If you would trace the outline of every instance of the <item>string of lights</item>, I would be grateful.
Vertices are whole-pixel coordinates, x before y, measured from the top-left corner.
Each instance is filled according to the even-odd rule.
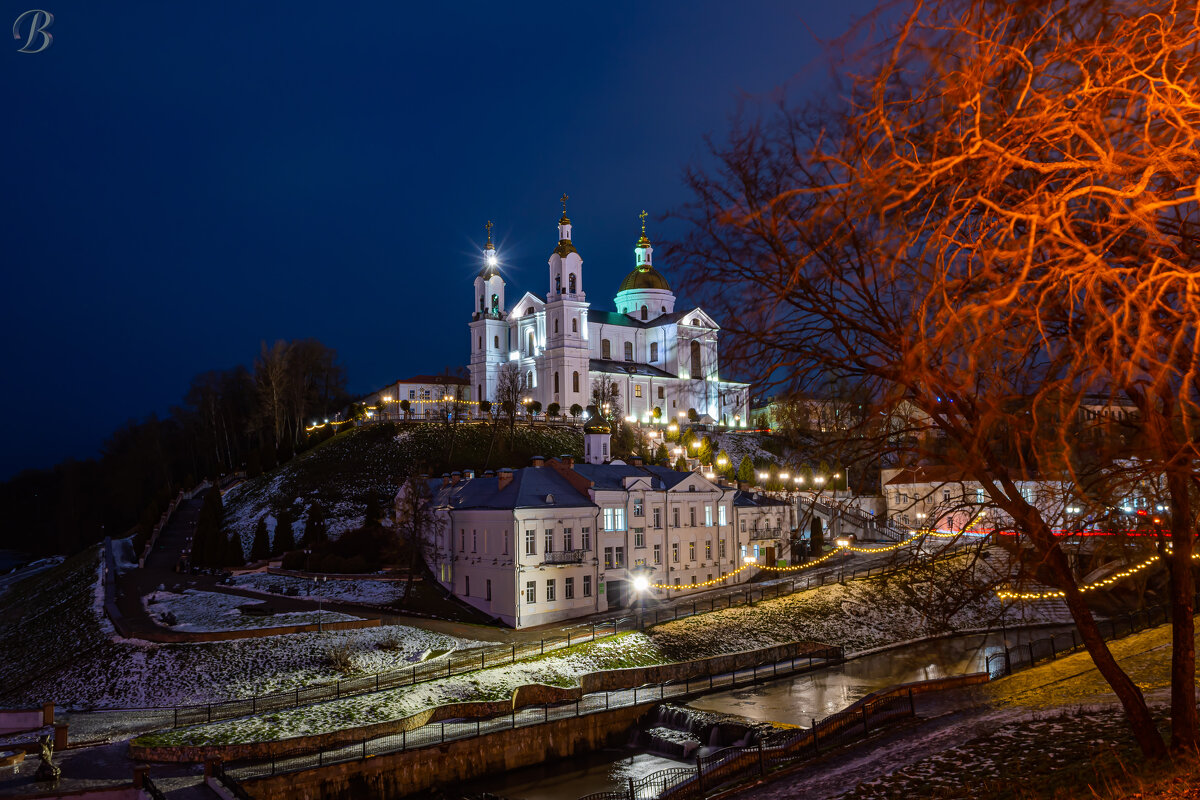
[[[839,554],[844,554],[848,548],[838,548],[814,560],[802,564],[784,567],[760,565],[753,562],[747,562],[737,569],[716,578],[700,583],[682,585],[660,584],[649,584],[649,588],[678,591],[705,588],[720,584],[743,571],[752,567],[777,572],[796,572],[816,566]]]
[[[1104,588],[1126,579],[1148,568],[1161,559],[1160,555],[1156,555],[1100,580],[1079,586],[1080,592],[1084,593]],[[1008,590],[999,590],[995,593],[1000,600],[1029,600],[1062,599],[1067,595],[1063,590],[1048,589],[1043,591],[1027,592],[1019,592]],[[1192,560],[1200,560],[1200,553],[1192,554]]]

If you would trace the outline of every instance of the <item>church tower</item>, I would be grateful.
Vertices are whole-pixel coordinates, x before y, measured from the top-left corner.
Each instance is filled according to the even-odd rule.
[[[539,384],[546,409],[552,403],[559,403],[561,414],[567,414],[573,405],[587,406],[590,395],[587,312],[589,306],[582,288],[582,260],[572,241],[572,225],[565,208],[568,197],[565,193],[560,200],[564,208],[558,224],[559,243],[548,259],[550,285],[545,308],[546,350],[539,366]]]
[[[615,300],[617,311],[639,320],[651,320],[664,314],[673,313],[675,297],[665,277],[652,266],[653,249],[645,230],[645,220],[647,213],[644,209],[640,215],[642,227],[641,236],[635,246],[635,269],[623,280]]]
[[[474,310],[470,322],[471,345],[470,372],[475,401],[495,400],[499,367],[508,359],[509,347],[505,300],[505,283],[499,270],[497,254],[491,236],[493,222],[487,221],[487,241],[483,254],[483,264],[474,282]]]

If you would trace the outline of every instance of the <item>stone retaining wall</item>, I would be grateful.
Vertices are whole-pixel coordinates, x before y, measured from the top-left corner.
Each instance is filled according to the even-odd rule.
[[[167,630],[139,630],[132,634],[136,638],[149,641],[164,643],[188,643],[222,641],[241,639],[258,638],[307,632],[347,630],[381,626],[381,619],[370,619],[348,620],[295,625],[225,631],[188,632]]]
[[[439,785],[451,784],[540,763],[550,759],[583,755],[596,749],[624,742],[629,728],[656,705],[658,701],[531,726],[493,732],[476,737],[410,751],[389,754],[281,775],[242,781],[243,788],[257,800],[359,800],[364,797],[392,800]]]

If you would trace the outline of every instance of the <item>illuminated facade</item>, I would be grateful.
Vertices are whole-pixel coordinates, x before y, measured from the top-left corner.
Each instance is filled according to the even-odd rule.
[[[505,285],[489,230],[484,265],[475,280],[474,310],[470,324],[471,344],[470,372],[472,393],[476,399],[496,400],[500,369],[507,363],[516,364],[526,399],[540,402],[544,411],[556,402],[565,416],[574,404],[584,408],[591,403],[594,382],[608,378],[622,413],[645,423],[657,420],[665,424],[694,409],[701,422],[744,428],[748,422],[749,384],[720,379],[718,324],[699,307],[676,311],[676,298],[664,276],[652,266],[653,249],[644,229],[635,247],[635,264],[615,297],[616,312],[592,309],[584,290],[583,260],[572,242],[572,225],[564,210],[558,224],[559,241],[548,260],[548,290],[544,297],[527,292],[510,307],[506,304]]]

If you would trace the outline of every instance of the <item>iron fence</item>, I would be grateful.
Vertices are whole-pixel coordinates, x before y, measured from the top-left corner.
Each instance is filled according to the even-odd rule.
[[[149,775],[142,775],[142,791],[153,800],[167,800],[165,795],[156,785],[152,780]]]
[[[356,741],[314,752],[310,747],[290,753],[284,752],[270,759],[230,768],[226,771],[239,780],[294,772],[306,769],[432,746],[500,731],[542,724],[650,702],[661,702],[715,689],[730,689],[774,678],[806,672],[844,661],[844,650],[840,647],[827,646],[784,660],[762,662],[729,672],[643,685],[635,688],[592,693],[577,700],[528,707],[487,718],[457,719],[428,724],[418,728]]]

